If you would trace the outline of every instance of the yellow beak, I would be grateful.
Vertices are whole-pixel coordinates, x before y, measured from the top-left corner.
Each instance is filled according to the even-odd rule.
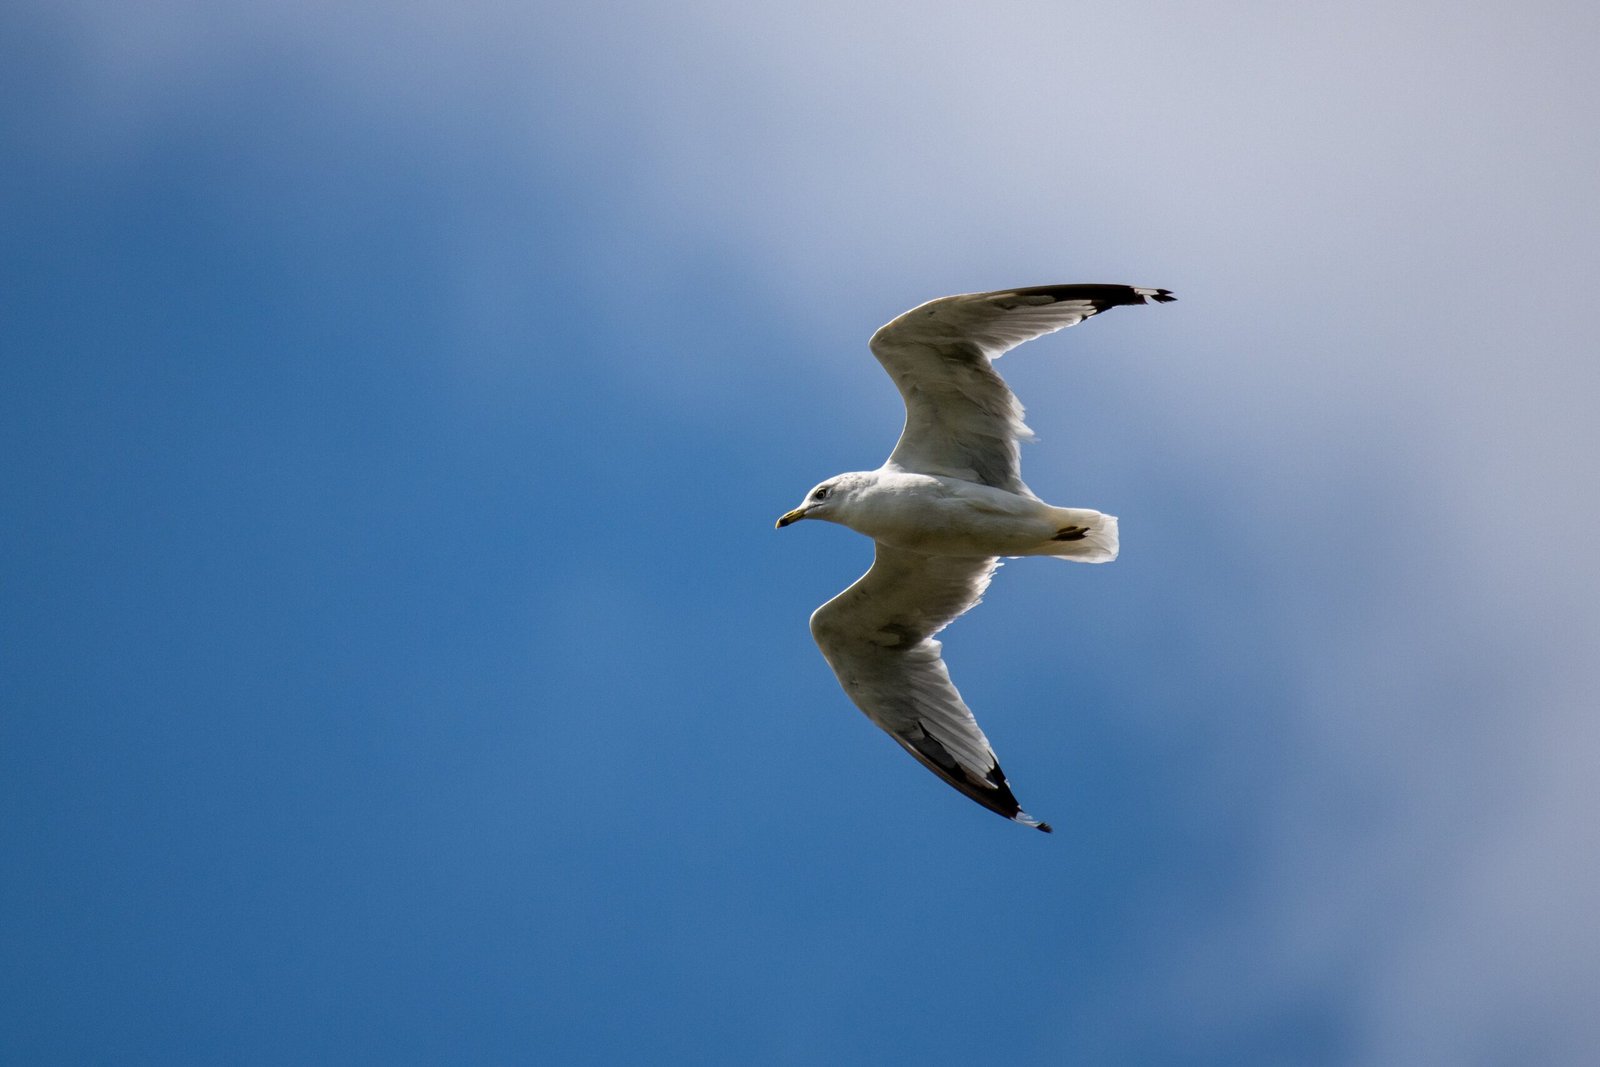
[[[803,508],[797,508],[786,513],[777,520],[775,524],[775,529],[782,528],[795,522],[805,517],[805,509]]]

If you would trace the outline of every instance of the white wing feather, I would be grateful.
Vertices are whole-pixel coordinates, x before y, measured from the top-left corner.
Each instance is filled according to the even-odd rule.
[[[989,364],[1018,344],[1072,325],[1112,306],[1172,300],[1167,290],[1114,285],[1059,285],[950,296],[930,301],[897,317],[873,335],[870,348],[900,390],[907,412],[904,430],[885,466],[906,471],[960,478],[1031,496],[1020,475],[1019,441],[1031,437],[1020,402]]]
[[[1049,829],[1020,809],[988,741],[950,679],[934,634],[980,601],[999,560],[925,556],[877,543],[874,564],[862,578],[817,610],[810,619],[813,636],[849,697],[868,717],[934,773],[978,803],[1018,822]]]

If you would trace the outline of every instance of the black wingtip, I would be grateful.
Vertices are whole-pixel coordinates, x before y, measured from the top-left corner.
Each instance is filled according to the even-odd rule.
[[[1037,819],[1018,808],[1016,812],[1008,817],[1013,821],[1025,826],[1033,828],[1045,833],[1053,833],[1053,828],[1050,824]]]
[[[983,778],[977,777],[960,764],[943,744],[929,731],[928,724],[918,721],[916,733],[891,731],[890,735],[910,754],[950,785],[973,801],[1007,819],[1047,832],[1053,832],[1051,828],[1022,810],[996,760]]]
[[[1093,308],[1093,313],[1105,311],[1112,307],[1171,302],[1177,300],[1170,290],[1117,284],[1068,284],[1027,287],[1004,291],[1003,297],[1020,297],[1031,303],[1045,303],[1067,301],[1084,301]],[[1001,307],[1012,306],[1002,302]]]

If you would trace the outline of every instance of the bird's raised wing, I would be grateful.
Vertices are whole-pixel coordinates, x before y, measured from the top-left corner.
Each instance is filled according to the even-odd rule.
[[[886,466],[912,472],[961,478],[1028,495],[1020,476],[1019,440],[1030,437],[1019,402],[989,363],[1021,343],[1075,324],[1109,307],[1175,300],[1167,290],[1119,285],[1083,284],[1034,287],[945,297],[921,305],[896,318],[873,334],[869,347],[899,388],[908,412],[903,432]]]
[[[818,609],[811,618],[812,634],[850,699],[915,758],[963,794],[1003,816],[1048,832],[1051,828],[1020,809],[988,741],[950,679],[933,634],[980,601],[999,560],[926,556],[879,543],[872,567],[858,581]]]

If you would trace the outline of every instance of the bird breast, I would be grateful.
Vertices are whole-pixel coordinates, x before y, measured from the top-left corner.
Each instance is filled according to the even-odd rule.
[[[934,555],[976,557],[1020,554],[1056,533],[1049,507],[1038,500],[984,485],[943,477],[898,473],[861,493],[851,503],[848,527],[897,548]]]

